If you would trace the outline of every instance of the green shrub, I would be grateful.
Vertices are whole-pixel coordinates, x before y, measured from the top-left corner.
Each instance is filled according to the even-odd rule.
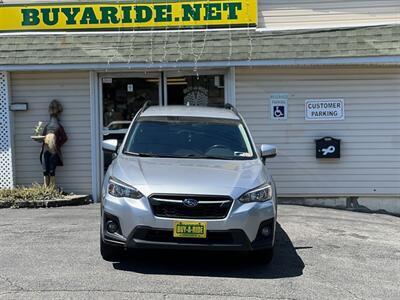
[[[0,201],[7,201],[30,200],[45,200],[62,199],[66,198],[67,194],[56,188],[46,187],[42,185],[38,184],[34,184],[30,187],[18,187],[14,189],[0,189]]]

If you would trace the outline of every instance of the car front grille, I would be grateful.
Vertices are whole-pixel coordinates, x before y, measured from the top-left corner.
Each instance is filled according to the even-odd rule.
[[[225,196],[214,196],[192,195],[150,195],[149,200],[152,209],[155,216],[159,217],[174,218],[197,219],[222,219],[226,217],[231,207],[233,202],[232,198]],[[189,207],[184,204],[184,199],[193,199],[197,201],[197,205],[193,207]]]
[[[234,244],[235,242],[234,238],[231,232],[219,232],[207,231],[207,237],[203,239],[185,238],[175,238],[173,235],[173,231],[167,230],[152,229],[148,228],[140,229],[136,230],[134,237],[136,239],[152,242],[165,243],[195,244]]]

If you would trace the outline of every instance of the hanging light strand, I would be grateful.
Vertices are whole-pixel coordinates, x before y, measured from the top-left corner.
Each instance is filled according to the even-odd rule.
[[[145,74],[147,74],[147,70],[153,68],[154,61],[153,59],[154,43],[153,38],[154,40],[154,27],[153,25],[150,29],[150,46],[149,57],[146,61],[149,63],[145,65],[147,66],[146,67]],[[151,5],[154,6],[154,1],[153,2],[152,0]]]
[[[252,60],[253,50],[253,43],[252,34],[250,28],[250,24],[249,5],[249,1],[252,1],[250,0],[246,0],[247,10],[247,32],[249,44],[248,62]]]
[[[209,30],[208,21],[205,26],[205,30],[204,31],[202,45],[201,45],[199,53],[195,55],[194,68],[194,72],[196,72],[197,77],[199,77],[198,70],[198,63],[201,59],[204,53],[207,41],[208,33]],[[207,0],[208,5],[209,4],[209,0]]]
[[[160,57],[160,62],[167,62],[167,49],[169,33],[169,29],[167,25],[165,25],[164,39],[163,46],[163,55],[161,59]],[[168,1],[169,0],[165,0],[165,7],[167,7]]]
[[[129,68],[131,68],[130,66],[131,60],[132,62],[133,53],[133,49],[135,45],[136,35],[135,28],[136,27],[132,26],[132,34],[130,42],[130,47],[128,53],[129,53],[128,60],[128,64]],[[137,0],[134,0],[134,4],[136,7],[137,1]]]
[[[114,46],[113,48],[114,52],[112,57],[110,58],[109,56],[107,63],[107,69],[108,69],[111,63],[114,62],[115,59],[118,55],[120,50],[120,45],[122,38],[121,30],[122,28],[121,22],[118,27],[117,37],[118,36],[117,40],[117,44],[116,49]],[[119,7],[120,1],[120,0],[117,0],[117,4]]]

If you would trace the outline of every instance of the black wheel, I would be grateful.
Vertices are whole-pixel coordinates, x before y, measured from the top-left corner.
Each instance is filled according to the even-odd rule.
[[[118,261],[122,259],[124,255],[124,249],[121,247],[111,245],[104,243],[102,239],[100,237],[100,251],[103,259],[107,261]]]
[[[250,258],[253,262],[258,263],[264,264],[268,264],[272,261],[274,253],[274,248],[270,249],[256,250],[250,253]]]

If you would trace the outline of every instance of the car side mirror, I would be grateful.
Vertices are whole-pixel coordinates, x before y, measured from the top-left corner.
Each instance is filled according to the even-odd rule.
[[[108,140],[104,140],[102,143],[102,149],[105,151],[111,152],[115,153],[117,151],[118,147],[118,140],[116,139],[110,139]]]
[[[273,145],[263,144],[261,146],[261,156],[264,160],[268,158],[272,158],[276,156],[277,154],[277,147]]]

